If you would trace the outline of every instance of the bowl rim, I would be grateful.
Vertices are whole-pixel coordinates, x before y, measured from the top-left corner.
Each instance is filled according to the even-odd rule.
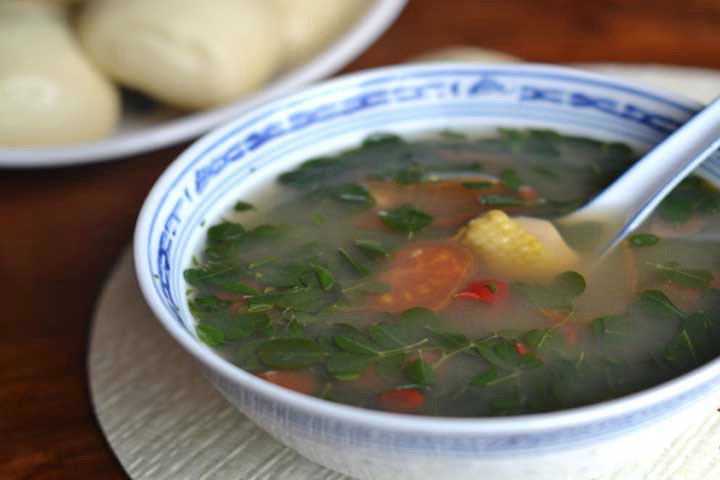
[[[720,357],[697,368],[658,385],[621,397],[584,406],[550,412],[501,417],[436,417],[385,412],[342,404],[299,393],[270,383],[234,365],[200,342],[188,332],[178,326],[177,322],[167,311],[154,289],[152,275],[145,261],[147,255],[146,240],[153,214],[164,192],[169,189],[172,180],[201,152],[233,129],[264,112],[275,111],[283,105],[297,103],[306,96],[315,95],[327,89],[338,89],[390,75],[401,76],[410,72],[444,70],[483,69],[489,73],[502,71],[544,73],[599,82],[650,98],[679,106],[692,113],[703,105],[681,95],[637,83],[569,67],[538,63],[490,64],[467,62],[439,62],[387,66],[355,72],[324,81],[287,96],[281,97],[246,112],[232,121],[210,131],[187,148],[170,164],[156,181],[143,203],[134,231],[134,261],[137,279],[144,297],[156,317],[171,336],[201,364],[231,381],[234,385],[251,390],[302,412],[360,425],[413,433],[479,435],[535,433],[569,427],[577,427],[631,414],[679,397],[720,376]]]

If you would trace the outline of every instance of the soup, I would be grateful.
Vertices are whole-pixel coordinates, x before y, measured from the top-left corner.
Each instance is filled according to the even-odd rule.
[[[717,356],[720,341],[720,291],[714,270],[720,250],[712,240],[720,193],[699,177],[689,177],[669,195],[652,218],[597,268],[588,268],[584,251],[593,231],[562,232],[569,244],[544,219],[574,211],[631,165],[637,156],[628,146],[542,130],[500,129],[494,138],[477,138],[451,131],[411,142],[394,135],[374,135],[356,148],[306,162],[278,177],[283,199],[267,209],[240,199],[222,221],[208,228],[203,250],[184,273],[198,337],[234,364],[270,382],[331,401],[393,412],[445,416],[500,416],[552,411],[590,404],[632,393],[675,377]]]

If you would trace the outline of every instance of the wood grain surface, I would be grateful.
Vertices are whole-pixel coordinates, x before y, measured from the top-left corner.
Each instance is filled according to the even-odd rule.
[[[144,197],[161,171],[182,150],[182,146],[103,164],[57,169],[25,171],[0,171],[0,397],[0,478],[32,480],[69,479],[128,479],[106,444],[93,416],[86,382],[86,344],[94,305],[106,275],[125,245],[130,241],[134,223]],[[349,71],[401,61],[428,50],[451,45],[473,45],[501,50],[534,62],[584,62],[607,61],[663,63],[720,68],[717,44],[720,37],[720,2],[711,0],[442,0],[408,0],[407,8],[393,27],[371,48],[345,70]]]

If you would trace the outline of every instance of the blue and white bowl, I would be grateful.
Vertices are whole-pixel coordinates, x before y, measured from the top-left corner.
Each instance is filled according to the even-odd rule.
[[[135,232],[135,261],[138,278],[147,301],[167,331],[197,360],[212,383],[239,410],[280,441],[317,463],[361,479],[515,479],[551,480],[591,478],[668,444],[694,417],[705,414],[720,397],[720,363],[719,359],[665,384],[617,400],[554,413],[487,419],[435,418],[385,413],[333,403],[275,386],[237,368],[202,344],[194,333],[194,321],[185,300],[186,285],[182,273],[204,240],[206,225],[218,220],[238,198],[249,199],[271,188],[274,177],[308,158],[353,146],[372,133],[389,131],[407,135],[443,129],[482,130],[499,126],[552,128],[569,133],[625,142],[641,150],[650,148],[692,115],[701,106],[674,95],[575,70],[542,65],[488,66],[468,64],[430,64],[383,68],[338,78],[266,105],[203,137],[182,154],[159,179],[145,202]],[[713,180],[720,178],[720,167],[709,162],[702,167],[704,175]]]

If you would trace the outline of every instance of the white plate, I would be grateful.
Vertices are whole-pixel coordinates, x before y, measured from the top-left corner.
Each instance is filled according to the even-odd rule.
[[[96,142],[57,147],[29,148],[0,148],[0,167],[23,168],[54,167],[111,160],[161,148],[192,139],[218,125],[228,121],[249,109],[274,97],[284,95],[338,71],[370,46],[392,23],[405,5],[406,0],[375,0],[366,13],[354,26],[334,43],[307,63],[279,75],[263,89],[251,96],[223,107],[189,114],[183,114],[167,109],[154,109],[150,112],[134,111],[125,112],[118,129],[113,136]]]

